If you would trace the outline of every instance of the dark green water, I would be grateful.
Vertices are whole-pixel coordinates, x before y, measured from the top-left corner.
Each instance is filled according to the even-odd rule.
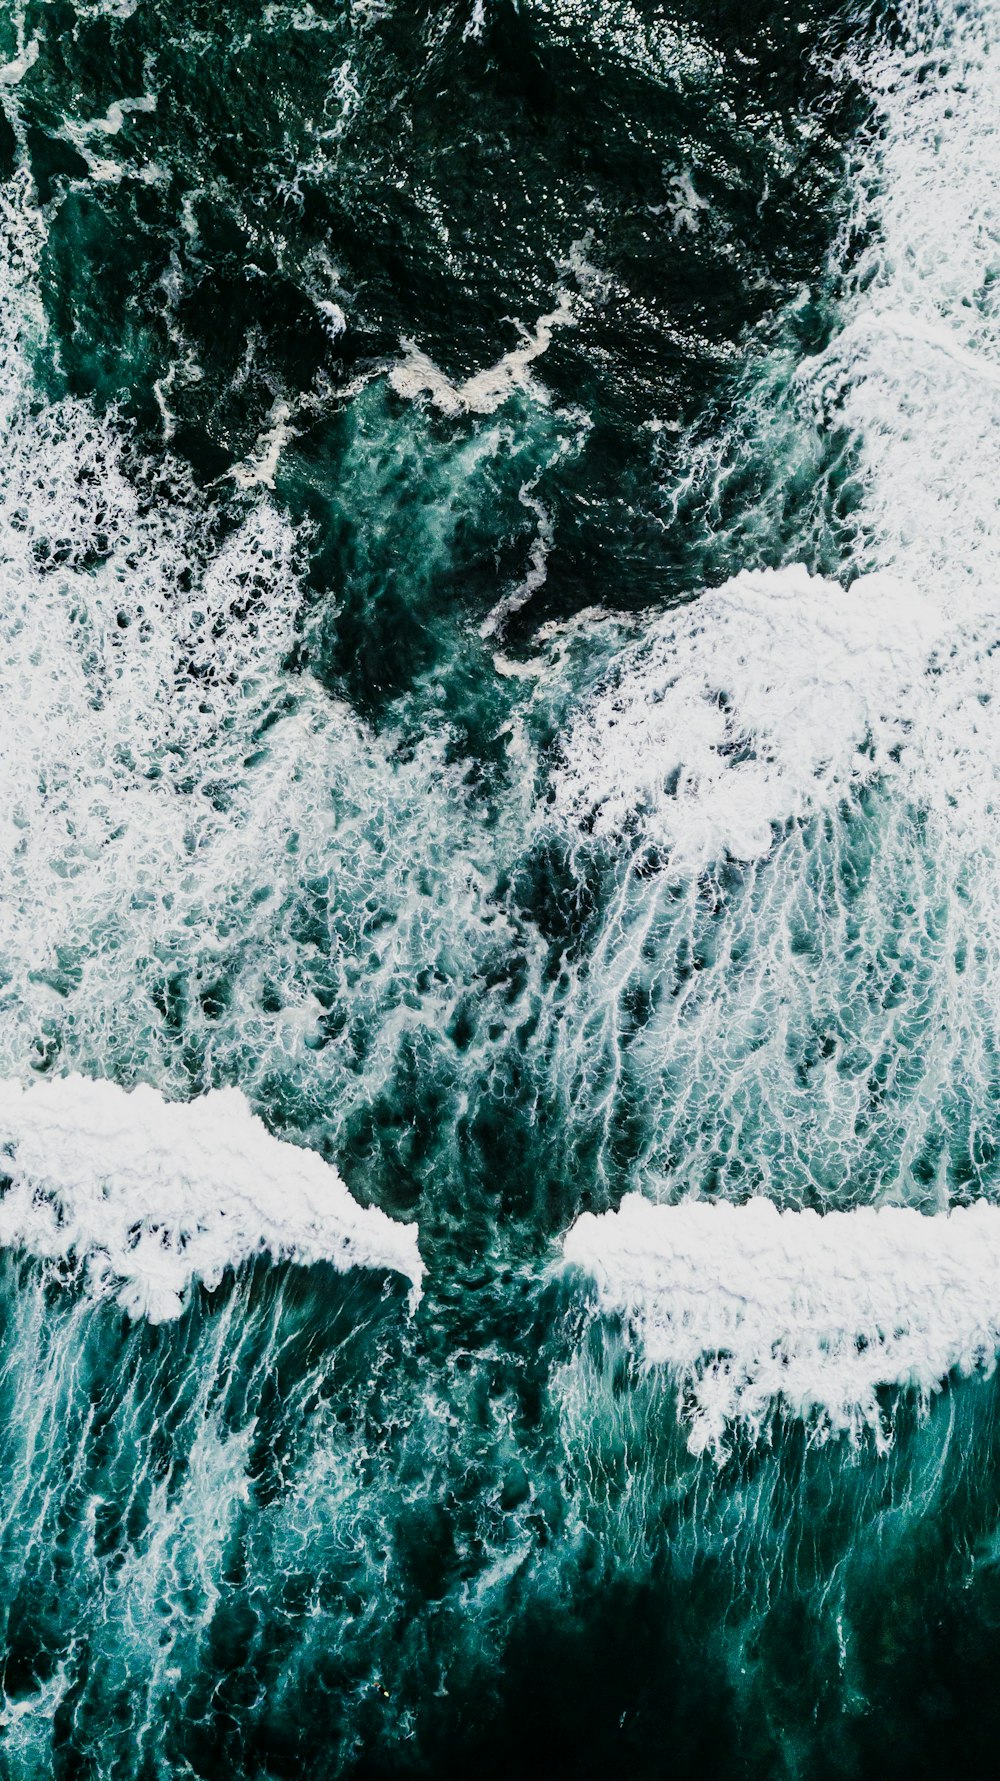
[[[415,1314],[394,1276],[261,1261],[194,1289],[176,1321],[131,1321],[88,1274],[80,1240],[59,1260],[6,1249],[0,1263],[0,1775],[90,1781],[507,1775],[759,1778],[981,1776],[995,1765],[1000,1629],[998,1383],[984,1371],[881,1392],[885,1437],[840,1435],[786,1404],[719,1454],[692,1454],[679,1386],[558,1255],[572,1221],[635,1190],[822,1209],[903,1203],[931,1213],[998,1192],[1000,839],[993,807],[996,438],[1000,14],[992,1],[871,7],[582,0],[216,4],[50,0],[0,9],[0,793],[0,1074],[25,1082],[77,1071],[183,1100],[233,1084],[277,1135],[334,1161],[356,1200],[417,1224],[427,1275]]]

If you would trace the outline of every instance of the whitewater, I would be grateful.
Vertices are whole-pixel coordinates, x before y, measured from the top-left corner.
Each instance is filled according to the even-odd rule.
[[[313,1154],[275,1141],[235,1089],[218,1089],[187,1105],[169,1102],[144,1085],[127,1094],[112,1084],[71,1076],[32,1084],[0,1083],[0,1166],[5,1184],[0,1209],[2,1242],[48,1258],[79,1258],[95,1284],[110,1282],[126,1310],[155,1322],[178,1314],[193,1280],[216,1287],[223,1273],[261,1252],[306,1263],[324,1259],[343,1269],[360,1266],[401,1273],[411,1282],[411,1301],[419,1303],[422,1268],[413,1225],[398,1227],[378,1209],[357,1207],[332,1167]]]
[[[647,1364],[669,1366],[685,1396],[685,1423],[692,1452],[710,1448],[721,1458],[734,1425],[762,1435],[777,1413],[803,1418],[820,1435],[874,1436],[878,1447],[888,1439],[879,1388],[909,1389],[927,1398],[952,1373],[992,1372],[1000,1342],[1000,1210],[982,1202],[931,1218],[909,1208],[856,1209],[849,1212],[782,1211],[759,1198],[739,1207],[690,1201],[670,1208],[630,1195],[615,1214],[583,1215],[564,1242],[565,1259],[595,1278],[602,1303],[636,1322]]]
[[[751,1023],[766,1005],[769,973],[783,966],[803,884],[793,863],[803,817],[822,810],[835,825],[866,783],[890,788],[901,819],[882,821],[872,873],[877,923],[852,924],[848,907],[807,948],[823,950],[805,993],[828,1006],[826,1061],[816,1061],[813,1092],[833,1110],[840,1101],[845,1171],[831,1184],[826,1157],[805,1190],[815,1211],[782,1214],[756,1198],[739,1212],[697,1201],[651,1209],[632,1198],[601,1220],[586,1214],[566,1237],[564,1254],[594,1274],[603,1304],[633,1313],[648,1357],[697,1378],[688,1412],[692,1441],[723,1448],[727,1421],[742,1418],[758,1429],[775,1401],[841,1429],[882,1428],[876,1387],[909,1384],[926,1394],[975,1361],[994,1364],[996,1287],[991,1275],[992,1207],[946,1212],[967,1190],[992,1194],[997,999],[996,619],[1000,569],[991,517],[1000,466],[991,146],[996,145],[996,17],[913,9],[909,50],[874,56],[863,72],[876,99],[875,166],[856,169],[859,191],[877,190],[874,239],[851,272],[841,325],[824,352],[797,365],[791,386],[797,410],[850,430],[860,505],[858,577],[843,585],[790,568],[736,579],[632,644],[570,736],[556,781],[556,804],[600,833],[616,828],[667,847],[672,871],[709,874],[722,858],[763,859],[790,879],[791,896],[771,902],[760,941],[767,963],[750,984],[757,1008],[731,996],[731,972],[693,1017],[733,1055],[720,1018]],[[858,1132],[867,1148],[883,1114],[857,1089],[881,1049],[886,1060],[877,1098],[907,1103],[911,1121],[879,1168],[876,1212],[831,1210],[855,1199],[849,1158]],[[916,941],[908,957],[891,914],[901,904]],[[961,1130],[971,1166],[955,1179],[955,1136]],[[677,1191],[669,1178],[650,1187],[659,1198]],[[776,1046],[760,1020],[760,1053]]]
[[[1000,810],[997,803],[1000,420],[1000,7],[912,3],[885,17],[648,20],[633,6],[268,7],[259,18],[233,3],[221,20],[80,4],[63,32],[30,6],[3,20],[0,315],[0,1765],[14,1777],[504,1775],[528,1750],[548,1772],[705,1775],[743,1781],[946,1773],[953,1749],[981,1774],[995,1659],[1000,1320]]]

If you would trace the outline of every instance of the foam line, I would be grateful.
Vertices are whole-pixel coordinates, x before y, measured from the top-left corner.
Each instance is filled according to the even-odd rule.
[[[521,343],[503,355],[496,363],[473,374],[461,382],[453,382],[412,339],[402,339],[403,356],[389,372],[389,383],[397,395],[412,401],[425,394],[442,413],[452,416],[464,413],[491,414],[518,389],[537,390],[528,367],[548,349],[555,328],[574,325],[574,302],[567,292],[559,291],[555,309],[540,317],[533,332],[518,322]]]
[[[73,1075],[24,1086],[11,1080],[0,1080],[0,1245],[25,1249],[45,1259],[84,1259],[91,1282],[114,1291],[127,1312],[157,1322],[176,1317],[194,1280],[213,1286],[225,1271],[261,1254],[306,1263],[324,1260],[343,1270],[356,1266],[399,1272],[411,1282],[411,1305],[419,1301],[423,1269],[414,1225],[398,1224],[377,1208],[363,1208],[353,1200],[336,1170],[314,1153],[273,1138],[236,1088],[217,1089],[189,1103],[171,1103],[148,1085],[127,1091],[111,1083]]]
[[[880,1448],[889,1442],[878,1394],[881,1387],[915,1388],[926,1399],[953,1373],[992,1370],[1000,1347],[1000,1208],[981,1202],[931,1217],[909,1208],[859,1208],[845,1212],[782,1211],[763,1197],[739,1205],[690,1201],[667,1207],[630,1194],[615,1213],[581,1215],[564,1239],[564,1259],[594,1278],[601,1310],[624,1314],[641,1343],[646,1363],[670,1368],[681,1387],[690,1448],[724,1455],[733,1426],[741,1423],[758,1437],[776,1410],[808,1420],[818,1435],[871,1432]]]

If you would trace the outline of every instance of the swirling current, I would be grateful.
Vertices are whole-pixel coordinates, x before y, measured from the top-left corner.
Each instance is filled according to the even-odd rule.
[[[996,0],[174,0],[3,0],[0,15],[0,1767],[4,1781],[383,1781],[475,1775],[750,1781],[986,1776],[995,1765],[1000,1611],[1000,520],[1000,3]]]

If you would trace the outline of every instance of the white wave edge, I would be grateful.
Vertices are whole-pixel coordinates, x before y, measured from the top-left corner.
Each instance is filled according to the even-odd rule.
[[[921,683],[939,631],[932,604],[912,586],[889,574],[861,575],[847,588],[795,566],[781,570],[747,571],[647,626],[639,640],[621,653],[607,682],[581,710],[564,739],[552,786],[554,813],[572,824],[586,819],[595,835],[615,836],[637,819],[644,839],[669,848],[675,865],[699,870],[728,853],[743,861],[766,857],[782,824],[829,806],[854,787],[890,771],[923,695]]]
[[[82,1260],[95,1287],[113,1291],[128,1314],[156,1323],[176,1318],[195,1279],[212,1289],[226,1271],[260,1254],[307,1264],[325,1260],[343,1272],[354,1266],[397,1272],[409,1280],[411,1308],[420,1300],[423,1269],[415,1224],[404,1225],[353,1200],[335,1168],[310,1151],[273,1137],[236,1088],[216,1089],[188,1103],[170,1102],[148,1085],[128,1091],[110,1082],[73,1075],[24,1085],[0,1079],[0,1183],[0,1246],[25,1249],[41,1258]]]
[[[601,1311],[624,1315],[640,1341],[647,1365],[668,1367],[680,1386],[690,1450],[725,1457],[735,1425],[759,1439],[776,1409],[809,1422],[817,1436],[871,1434],[881,1451],[891,1443],[877,1395],[881,1387],[915,1389],[925,1401],[954,1373],[992,1372],[1000,1349],[1000,1208],[983,1202],[931,1216],[910,1208],[864,1207],[821,1215],[811,1210],[781,1210],[764,1197],[737,1205],[689,1201],[667,1207],[633,1193],[614,1212],[581,1215],[564,1238],[563,1260],[593,1278]]]

